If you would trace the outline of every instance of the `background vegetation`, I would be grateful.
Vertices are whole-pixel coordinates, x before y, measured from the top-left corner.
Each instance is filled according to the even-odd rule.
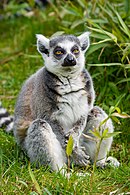
[[[19,1],[12,0],[7,3],[7,1],[1,1],[0,5],[1,9],[0,12],[0,99],[5,107],[13,114],[16,99],[23,82],[33,73],[42,66],[43,62],[41,57],[36,50],[36,41],[35,34],[40,33],[48,37],[57,32],[62,33],[63,32],[78,35],[85,31],[91,31],[91,46],[88,51],[86,57],[86,66],[93,78],[96,94],[96,104],[100,106],[108,113],[110,107],[117,104],[121,111],[130,114],[130,2],[127,0],[96,0],[88,1],[84,0],[70,1],[50,1],[46,6],[40,5],[36,5],[33,0],[23,1]],[[92,167],[88,167],[84,170],[79,170],[85,173],[89,173],[83,177],[78,177],[75,173],[80,171],[74,167],[74,172],[69,180],[58,174],[50,172],[48,168],[41,167],[39,170],[32,166],[32,170],[28,166],[28,159],[18,147],[15,143],[13,136],[5,133],[4,129],[0,129],[0,171],[1,177],[0,194],[89,194],[90,190],[90,175],[92,171]],[[118,194],[130,192],[130,150],[129,146],[130,140],[130,119],[118,119],[113,117],[113,121],[115,126],[115,131],[121,131],[121,134],[115,137],[111,153],[111,155],[117,157],[121,164],[120,169],[109,168],[102,170],[98,169],[95,171],[93,184],[91,194],[111,194]]]

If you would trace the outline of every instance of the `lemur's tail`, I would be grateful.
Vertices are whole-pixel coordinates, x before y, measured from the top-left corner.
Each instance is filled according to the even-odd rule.
[[[3,109],[1,102],[0,103],[0,128],[1,128],[5,127],[7,132],[9,132],[13,130],[13,123],[14,125],[13,119],[14,121],[13,115],[12,117],[4,107]]]

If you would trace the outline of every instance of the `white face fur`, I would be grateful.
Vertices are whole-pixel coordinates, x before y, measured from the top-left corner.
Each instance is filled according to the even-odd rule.
[[[45,65],[48,71],[58,76],[72,77],[77,75],[83,70],[85,62],[85,58],[84,55],[90,44],[89,37],[90,32],[86,32],[77,37],[72,35],[63,35],[56,37],[53,38],[49,40],[45,36],[38,34],[36,35],[37,39],[37,48],[41,55],[42,55],[45,62]]]

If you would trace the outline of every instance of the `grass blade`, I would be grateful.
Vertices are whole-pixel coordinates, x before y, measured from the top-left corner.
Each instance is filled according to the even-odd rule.
[[[40,195],[42,194],[42,192],[38,183],[31,169],[30,164],[30,162],[28,168],[30,176],[35,187],[35,188]]]
[[[120,63],[104,63],[102,64],[86,64],[89,66],[124,66]]]
[[[130,39],[130,32],[128,28],[122,19],[118,12],[117,11],[115,12],[117,16],[119,21],[123,28],[122,30],[123,30],[125,34],[127,34]]]
[[[102,29],[99,25],[98,27],[100,28],[96,28],[88,27],[90,30],[103,34],[107,35],[109,37],[116,43],[117,43],[117,37],[111,33]]]

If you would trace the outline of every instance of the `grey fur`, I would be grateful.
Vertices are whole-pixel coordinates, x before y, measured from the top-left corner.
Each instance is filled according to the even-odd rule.
[[[73,35],[60,35],[60,36],[52,38],[51,40],[50,38],[50,47],[53,48],[60,42],[64,42],[65,40],[69,40],[70,42],[74,42],[78,44],[80,47],[80,42],[77,37],[76,37]]]
[[[89,112],[87,122],[87,126],[83,133],[94,138],[96,137],[90,132],[93,131],[95,130],[93,129],[98,129],[100,125],[101,122],[104,121],[107,117],[107,115],[100,107],[96,106]],[[82,136],[81,140],[81,145],[86,148],[86,152],[90,157],[92,162],[94,162],[97,150],[97,145],[96,141],[91,140],[86,138],[83,136]],[[98,160],[97,165],[98,165],[100,160],[105,160],[110,149],[112,142],[113,138],[111,137],[107,139],[105,139],[103,140],[101,146],[97,159]],[[109,119],[105,124],[101,126],[100,130],[100,134],[102,134],[104,130],[108,128],[108,132],[111,133],[114,131],[111,119]],[[98,141],[98,138],[95,139]]]
[[[17,143],[26,151],[32,162],[49,165],[51,166],[52,170],[57,170],[62,168],[66,162],[65,146],[69,136],[72,135],[74,142],[72,157],[74,163],[85,167],[90,161],[94,161],[96,145],[83,137],[82,132],[89,135],[89,130],[93,130],[93,126],[97,127],[104,118],[108,116],[106,114],[100,107],[93,107],[95,98],[95,94],[91,77],[87,70],[84,68],[85,62],[84,54],[89,46],[89,33],[85,33],[77,37],[70,35],[66,35],[57,37],[50,40],[41,35],[37,35],[37,46],[38,50],[42,55],[45,62],[45,66],[39,70],[28,79],[23,86],[18,98],[15,110],[14,133]],[[98,161],[103,158],[106,160],[107,153],[110,149],[112,138],[103,141],[106,146],[105,151],[103,146],[100,150]],[[72,55],[76,62],[76,64],[72,66],[68,66],[66,67],[62,66],[68,53]],[[62,47],[66,51],[58,60],[53,53],[56,46]],[[107,127],[109,128],[109,132],[113,132],[113,126],[110,119],[103,128],[102,131]],[[79,50],[78,56],[74,54],[72,49],[76,44]],[[48,53],[40,50],[41,46],[47,49]],[[82,49],[82,46],[87,43],[86,48]]]

